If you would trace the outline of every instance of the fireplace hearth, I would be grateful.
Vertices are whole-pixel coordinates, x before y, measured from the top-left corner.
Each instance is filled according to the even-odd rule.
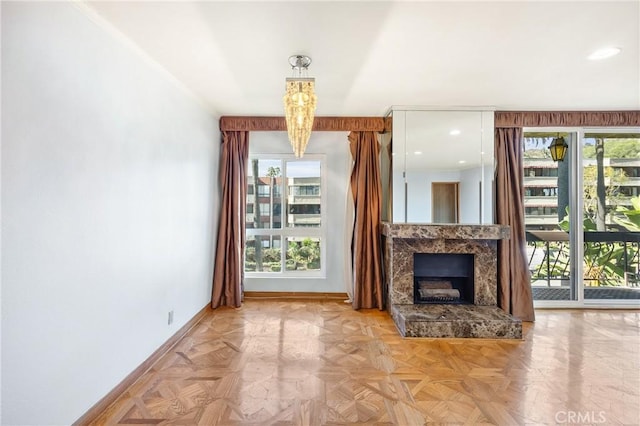
[[[520,321],[497,307],[497,240],[509,238],[509,228],[501,225],[453,225],[390,224],[384,223],[383,230],[387,307],[401,335],[405,337],[422,337],[522,338],[522,325]]]

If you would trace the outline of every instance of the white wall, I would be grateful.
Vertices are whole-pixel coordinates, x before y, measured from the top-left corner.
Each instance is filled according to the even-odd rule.
[[[482,175],[483,167],[474,167],[476,168],[465,169],[460,171],[460,177],[459,194],[460,204],[459,208],[460,218],[459,222],[463,224],[476,224],[481,223],[481,214],[480,210],[482,206],[481,201],[481,184],[483,177]]]
[[[432,219],[432,208],[431,204],[432,198],[431,186],[432,182],[459,182],[460,224],[476,224],[481,223],[480,214],[480,183],[482,179],[482,167],[456,171],[421,171],[411,170],[406,172],[407,180],[407,223],[430,223]],[[484,223],[491,223],[492,219],[491,214],[492,210],[491,175],[487,174],[492,167],[485,167],[485,192],[482,205],[485,218]],[[401,173],[396,173],[400,180],[402,185]],[[404,190],[403,185],[400,189]]]
[[[493,166],[486,166],[482,168],[474,168],[457,171],[419,171],[411,170],[406,172],[407,180],[407,223],[428,223],[432,222],[431,191],[431,182],[459,182],[460,212],[460,224],[493,223]],[[404,184],[402,172],[394,172],[393,177],[394,192],[404,193]],[[394,213],[404,214],[404,205],[394,206]],[[484,190],[482,196],[483,203],[480,205],[480,182],[484,178]],[[480,217],[480,207],[482,207],[483,220]],[[398,197],[399,201],[403,201],[403,197]],[[403,216],[398,221],[403,222]],[[481,175],[484,168],[484,177]]]
[[[301,292],[347,292],[345,276],[345,265],[349,260],[350,252],[345,249],[345,234],[352,232],[346,229],[346,214],[347,190],[349,183],[352,162],[347,139],[348,132],[313,132],[304,154],[326,154],[326,168],[325,172],[326,192],[326,226],[328,231],[326,235],[326,278],[297,278],[284,279],[280,276],[276,278],[245,278],[245,291],[278,291]],[[251,132],[250,137],[250,155],[257,154],[292,154],[286,132]]]
[[[68,424],[74,422],[209,302],[211,289],[213,230],[217,224],[218,198],[217,173],[219,138],[217,119],[152,64],[87,17],[74,4],[46,2],[2,2],[2,375],[3,419],[4,424]],[[167,326],[168,310],[175,310],[175,324]]]
[[[460,172],[455,170],[453,171],[423,171],[409,170],[406,172],[407,182],[407,223],[428,223],[432,222],[432,207],[431,203],[432,199],[432,182],[460,182]]]
[[[495,186],[494,177],[494,164],[484,165],[484,169],[483,204],[483,223],[488,223],[490,224],[495,223],[494,213],[495,197],[494,190]]]
[[[494,169],[493,164],[478,168],[474,168],[461,171],[460,198],[461,202],[460,209],[461,223],[474,224],[480,223],[489,224],[494,223],[493,218],[493,181]],[[482,194],[480,193],[479,184],[483,180]],[[480,207],[482,210],[482,220],[480,220]]]

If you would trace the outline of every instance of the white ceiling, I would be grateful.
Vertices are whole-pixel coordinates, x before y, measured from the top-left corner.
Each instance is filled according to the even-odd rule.
[[[313,59],[308,75],[315,77],[318,99],[317,116],[381,116],[393,105],[418,105],[435,107],[485,106],[502,110],[552,110],[640,109],[640,1],[499,1],[385,2],[381,1],[315,2],[192,2],[130,1],[86,2],[88,6],[142,49],[219,115],[281,115],[285,78],[292,75],[287,59],[294,54],[307,54]],[[605,46],[622,47],[620,55],[602,61],[590,61],[585,58],[594,50]]]

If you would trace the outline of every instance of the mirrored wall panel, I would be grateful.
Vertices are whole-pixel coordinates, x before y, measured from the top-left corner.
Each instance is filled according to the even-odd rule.
[[[482,224],[493,223],[493,197],[492,184],[494,167],[493,140],[493,111],[448,111],[392,109],[392,196],[392,222],[397,223],[443,223]]]

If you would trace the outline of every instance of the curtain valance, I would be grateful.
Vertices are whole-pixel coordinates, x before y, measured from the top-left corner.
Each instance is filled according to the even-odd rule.
[[[584,126],[611,127],[640,126],[640,111],[636,110],[628,111],[520,111],[499,111],[495,112],[495,128],[504,128],[543,127],[580,127]]]
[[[315,117],[312,131],[369,131],[382,132],[390,130],[391,126],[391,119],[382,117]],[[220,118],[220,131],[287,131],[285,117],[232,116],[224,116]]]

